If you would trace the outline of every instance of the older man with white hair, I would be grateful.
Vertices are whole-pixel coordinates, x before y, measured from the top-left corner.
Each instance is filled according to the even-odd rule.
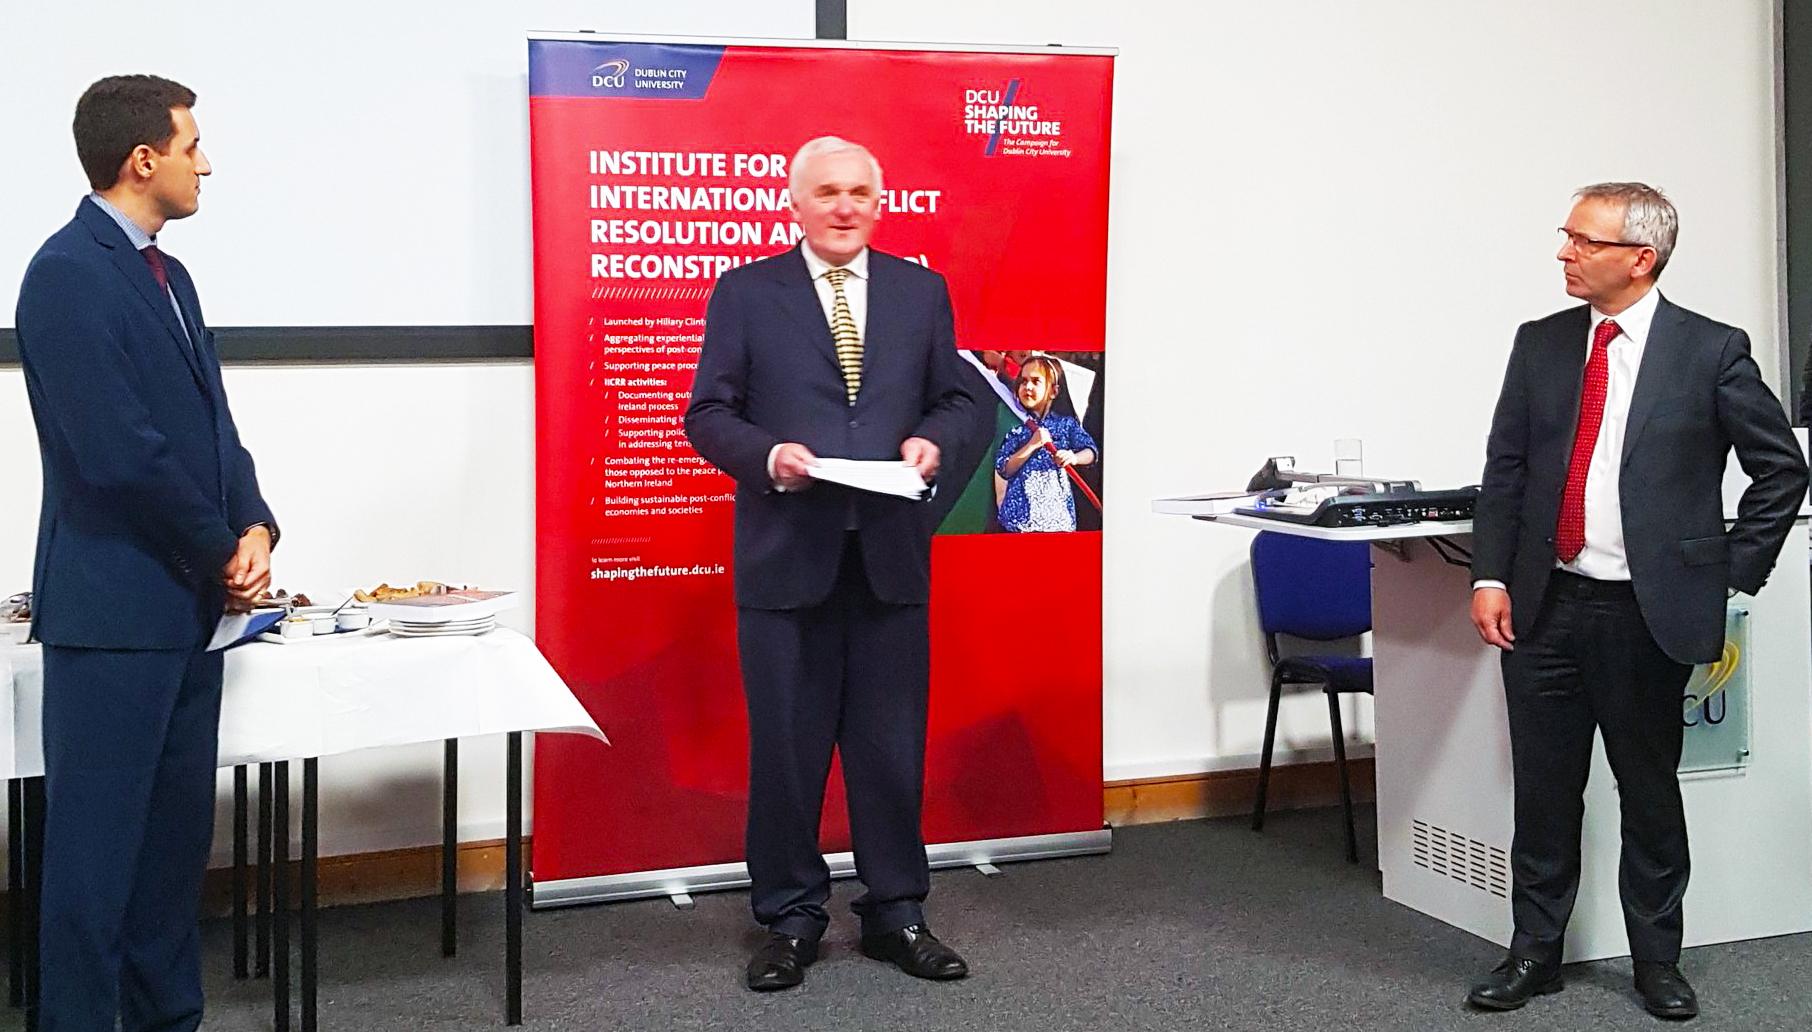
[[[841,757],[857,871],[867,891],[852,904],[862,923],[861,951],[925,979],[955,979],[968,973],[963,958],[928,931],[923,908],[930,881],[920,825],[929,680],[930,507],[812,479],[818,456],[905,462],[930,483],[969,425],[973,400],[965,389],[948,292],[941,275],[868,246],[881,210],[882,168],[865,147],[825,136],[802,146],[789,168],[793,215],[805,235],[800,247],[723,274],[709,302],[703,348],[684,425],[696,451],[736,480],[734,564],[740,658],[750,724],[750,793],[746,844],[753,915],[769,932],[745,969],[748,988],[764,992],[799,985],[828,924],[829,873],[819,850],[819,824],[833,748]]]
[[[1678,307],[1660,295],[1655,282],[1673,253],[1679,218],[1662,192],[1641,183],[1600,183],[1578,191],[1558,248],[1567,293],[1585,303],[1520,327],[1493,420],[1474,528],[1472,618],[1484,642],[1501,649],[1515,786],[1511,905],[1515,928],[1508,956],[1467,997],[1476,1008],[1508,1011],[1559,988],[1564,934],[1580,881],[1580,823],[1595,734],[1601,732],[1622,810],[1620,889],[1638,993],[1650,1014],[1680,1020],[1698,1014],[1697,996],[1678,968],[1689,863],[1685,817],[1676,774],[1683,746],[1682,695],[1693,666],[1722,656],[1728,592],[1758,592],[1771,570],[1807,489],[1807,469],[1781,404],[1762,380],[1743,331]],[[1731,448],[1751,480],[1733,525],[1726,529],[1720,484]]]

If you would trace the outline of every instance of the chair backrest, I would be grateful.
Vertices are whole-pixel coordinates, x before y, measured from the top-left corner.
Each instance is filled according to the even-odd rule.
[[[1356,636],[1371,630],[1371,567],[1370,546],[1360,542],[1334,542],[1274,532],[1260,532],[1251,543],[1250,559],[1262,628],[1267,635],[1285,634],[1299,638],[1324,641]]]

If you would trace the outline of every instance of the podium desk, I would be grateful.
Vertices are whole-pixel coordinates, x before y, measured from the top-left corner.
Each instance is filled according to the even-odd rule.
[[[1329,529],[1231,513],[1204,519],[1212,526],[1373,543],[1373,659],[1378,854],[1385,897],[1505,946],[1511,937],[1509,852],[1513,833],[1511,767],[1505,702],[1497,651],[1481,642],[1469,618],[1469,522],[1428,523],[1378,528]],[[1729,602],[1726,663],[1696,670],[1686,692],[1704,703],[1684,706],[1685,742],[1681,781],[1691,845],[1692,873],[1685,903],[1685,945],[1692,946],[1812,931],[1812,588],[1808,575],[1808,517],[1803,507],[1767,585],[1756,597],[1738,595]],[[1582,879],[1564,950],[1569,963],[1628,954],[1618,891],[1620,816],[1618,794],[1599,741],[1595,747],[1582,833]],[[1728,518],[1744,481],[1736,470],[1736,482],[1726,493]]]

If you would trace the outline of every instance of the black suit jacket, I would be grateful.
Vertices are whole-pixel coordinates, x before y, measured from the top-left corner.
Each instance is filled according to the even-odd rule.
[[[928,602],[932,511],[922,504],[819,482],[800,492],[775,492],[765,465],[774,445],[799,442],[821,457],[898,461],[903,440],[915,436],[931,440],[946,457],[957,455],[974,403],[964,384],[947,287],[941,275],[899,258],[870,250],[862,387],[855,406],[849,406],[832,336],[804,260],[798,248],[730,271],[720,277],[709,302],[703,347],[684,424],[697,452],[736,480],[734,563],[736,599],[740,606],[763,609],[798,609],[822,602],[834,586],[844,536],[852,520],[857,526],[868,579],[876,596],[887,603],[912,604]]]
[[[192,335],[186,337],[166,295],[121,228],[95,204],[84,199],[73,220],[46,241],[31,261],[20,289],[16,321],[23,373],[37,428],[43,468],[43,491],[33,584],[34,634],[50,645],[118,649],[190,649],[206,638],[226,602],[220,573],[245,529],[262,522],[277,531],[227,404],[212,333],[207,330],[193,282],[181,263],[165,255],[170,286]]]
[[[1723,649],[1727,588],[1753,593],[1763,586],[1807,491],[1807,467],[1780,402],[1761,379],[1744,331],[1711,320],[1659,298],[1641,363],[1625,430],[1619,488],[1624,537],[1632,584],[1645,621],[1659,646],[1678,663],[1716,661]],[[1473,577],[1508,583],[1515,632],[1526,634],[1536,618],[1555,559],[1553,541],[1576,429],[1591,310],[1582,305],[1524,325],[1518,331],[1489,437],[1487,461],[1474,522]],[[1734,526],[1725,528],[1720,485],[1731,448],[1753,482],[1743,494]]]

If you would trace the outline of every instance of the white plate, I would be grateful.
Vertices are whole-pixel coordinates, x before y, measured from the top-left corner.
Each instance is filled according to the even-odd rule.
[[[495,616],[459,621],[433,622],[404,621],[393,619],[389,621],[395,626],[399,626],[413,630],[445,630],[493,626],[495,622]]]
[[[462,627],[433,626],[429,627],[413,627],[392,622],[390,628],[391,633],[404,637],[454,636],[483,634],[495,628],[495,622],[474,626]]]
[[[485,625],[496,623],[496,615],[488,615],[483,617],[450,621],[411,621],[392,618],[389,623],[406,627],[421,629],[427,629]]]

